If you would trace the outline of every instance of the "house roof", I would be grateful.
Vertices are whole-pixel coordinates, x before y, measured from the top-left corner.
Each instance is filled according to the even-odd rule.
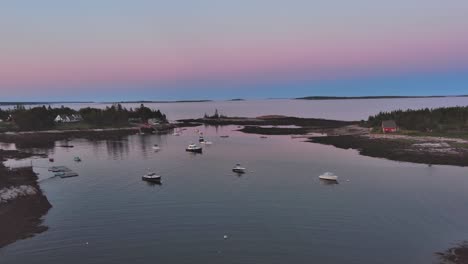
[[[382,127],[387,128],[397,128],[396,122],[393,120],[386,120],[382,122]]]

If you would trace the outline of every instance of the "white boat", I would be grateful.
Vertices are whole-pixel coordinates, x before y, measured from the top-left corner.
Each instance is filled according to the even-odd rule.
[[[190,144],[186,149],[187,152],[202,153],[202,147],[198,146],[195,144]]]
[[[332,181],[336,181],[338,180],[338,176],[337,176],[330,172],[327,172],[319,176],[319,179],[324,180]]]
[[[154,144],[152,148],[154,149],[152,150],[159,151],[161,149],[156,143],[155,146]]]
[[[207,145],[211,145],[214,143],[210,141],[202,141],[199,143]]]
[[[81,162],[81,158],[79,157],[74,157],[74,161],[77,162]]]
[[[240,173],[242,174],[246,172],[246,168],[242,167],[240,164],[236,164],[236,165],[232,170],[233,172]]]
[[[171,135],[175,136],[179,136],[182,135],[178,132],[175,132]]]
[[[151,172],[148,173],[142,177],[142,181],[143,180],[151,182],[160,182],[161,180],[161,176],[156,174],[157,173]]]

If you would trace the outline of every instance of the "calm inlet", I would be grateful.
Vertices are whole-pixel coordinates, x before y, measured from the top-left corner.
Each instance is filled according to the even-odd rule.
[[[43,219],[49,230],[32,238],[18,241],[0,250],[1,264],[26,263],[256,263],[431,263],[435,260],[434,252],[443,250],[454,243],[468,238],[468,170],[462,167],[421,165],[397,162],[360,156],[356,151],[309,143],[286,136],[270,136],[265,139],[235,131],[237,127],[202,127],[183,130],[181,136],[163,135],[134,135],[111,141],[73,140],[73,149],[59,148],[47,150],[55,159],[54,165],[63,165],[79,173],[78,177],[63,179],[54,177],[46,168],[52,164],[46,159],[35,159],[33,163],[40,178],[40,184],[53,207]],[[189,144],[198,140],[197,129],[203,132],[205,139],[214,143],[203,147],[203,154],[186,153],[185,149]],[[161,185],[144,182],[141,178],[150,170],[162,175]],[[331,172],[339,176],[339,184],[331,184],[317,179],[323,172]],[[248,169],[242,176],[231,172],[237,162]],[[75,156],[81,157],[82,163],[73,162]],[[155,143],[160,147],[159,151],[152,150]]]

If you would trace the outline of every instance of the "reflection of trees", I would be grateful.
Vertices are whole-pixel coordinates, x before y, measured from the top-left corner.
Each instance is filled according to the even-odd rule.
[[[127,137],[123,137],[121,138],[111,140],[107,140],[105,141],[108,154],[108,155],[113,157],[113,159],[119,159],[121,160],[129,156],[129,145]]]

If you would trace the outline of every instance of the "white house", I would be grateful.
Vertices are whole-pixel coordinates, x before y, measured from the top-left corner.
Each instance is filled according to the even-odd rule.
[[[156,118],[152,118],[148,119],[148,124],[152,125],[156,125],[160,124],[160,120]]]
[[[60,123],[67,123],[78,122],[82,121],[82,119],[81,115],[77,114],[74,114],[70,115],[57,115],[57,116],[54,120],[55,122]]]

